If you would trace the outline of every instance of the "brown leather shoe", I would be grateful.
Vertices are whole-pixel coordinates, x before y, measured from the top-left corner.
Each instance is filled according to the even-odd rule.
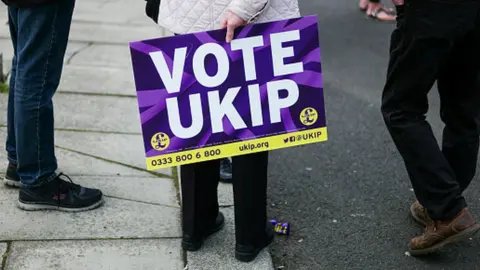
[[[410,209],[410,213],[412,217],[416,222],[424,227],[425,227],[430,220],[426,208],[425,208],[420,204],[418,200],[411,205]]]
[[[454,243],[468,238],[475,234],[480,228],[480,226],[475,220],[469,212],[467,208],[464,208],[452,221],[435,221],[431,220],[427,222],[424,234],[411,240],[409,247],[409,253],[413,256],[417,256],[429,254],[435,252],[444,246],[448,244]]]

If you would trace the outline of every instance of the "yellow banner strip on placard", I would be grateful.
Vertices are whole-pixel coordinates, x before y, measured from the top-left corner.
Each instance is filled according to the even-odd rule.
[[[236,156],[258,152],[267,151],[284,148],[326,141],[328,140],[327,131],[327,126],[322,128],[312,129],[296,132],[277,135],[244,141],[201,148],[162,155],[147,158],[147,170],[153,170],[176,166],[223,158]]]

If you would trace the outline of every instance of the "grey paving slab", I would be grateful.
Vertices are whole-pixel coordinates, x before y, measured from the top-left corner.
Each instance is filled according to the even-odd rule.
[[[93,21],[107,23],[125,24],[134,21],[138,24],[150,25],[155,23],[145,15],[145,1],[129,1],[122,0],[118,1],[79,1],[76,5],[73,20]]]
[[[11,40],[6,38],[4,39],[0,39],[0,53],[2,53],[3,57],[3,61],[8,61],[12,60],[13,56],[13,48],[12,41],[9,41]],[[0,28],[3,28],[4,26],[0,24]]]
[[[83,66],[73,65],[66,65],[64,69],[59,87],[59,91],[84,93],[107,94],[129,95],[134,96],[136,95],[133,73],[131,65],[124,68],[102,67],[92,67],[87,65]]]
[[[8,99],[8,94],[4,93],[0,93],[0,125],[5,126],[6,126],[7,121],[7,117]]]
[[[116,198],[125,199],[148,203],[166,205],[174,207],[179,207],[179,206],[176,194],[176,190],[173,179],[154,177],[125,177],[115,176],[101,177],[93,176],[83,177],[76,177],[74,182],[87,186],[93,186],[102,190],[106,195],[115,197]]]
[[[131,25],[127,24],[123,25],[118,25],[106,23],[73,21],[71,26],[70,41],[101,43],[114,43],[127,44],[128,42],[159,37],[164,36],[166,32],[159,26],[154,24],[148,25]],[[7,27],[0,27],[0,37],[5,38],[9,38],[9,32]]]
[[[79,41],[84,41],[100,43],[102,42],[111,43],[118,43],[127,44],[128,42],[161,37],[165,35],[165,31],[160,26],[153,24],[148,26],[128,25],[100,24],[96,23],[72,22],[70,40]]]
[[[0,258],[2,258],[5,254],[7,251],[7,243],[1,243],[0,241]]]
[[[0,241],[11,240],[44,240],[61,239],[66,240],[70,239],[127,238],[145,238],[180,237],[181,233],[180,222],[180,209],[176,208],[156,205],[111,198],[107,198],[104,206],[92,211],[77,213],[66,213],[54,211],[38,211],[34,212],[22,211],[15,206],[15,201],[18,197],[18,190],[5,187],[1,184],[0,192]]]
[[[103,24],[94,23],[94,27],[92,27],[92,23],[74,22],[73,21],[70,40],[79,41],[85,41],[97,43],[116,43],[127,44],[128,42],[161,37],[166,35],[166,32],[159,26],[154,24],[141,26],[135,25],[125,25]]]
[[[115,45],[103,44],[93,44],[87,48],[86,48],[77,54],[72,58],[70,63],[73,65],[103,66],[108,66],[120,68],[127,68],[131,75],[131,79],[133,82],[133,73],[131,68],[132,64],[130,56],[130,50],[128,44]]]
[[[0,51],[3,55],[3,66],[4,64],[3,71],[7,74],[10,70],[12,65],[11,61],[13,57],[13,48],[12,44],[10,40],[10,36],[7,37],[2,39],[0,39]],[[65,55],[64,61],[65,63],[76,53],[82,50],[88,46],[88,44],[83,42],[69,42]],[[6,27],[2,25],[0,25],[0,29],[4,27]]]
[[[218,189],[218,196],[219,204],[222,206],[232,206],[234,205],[233,196],[233,188],[232,184],[220,183]]]
[[[108,0],[103,1],[99,0],[83,0],[76,3],[73,19],[75,21],[90,21],[100,23],[107,23],[126,24],[134,22],[136,24],[151,25],[155,23],[145,15],[145,1],[117,0],[114,1]],[[6,5],[2,5],[0,8],[0,22],[7,22],[8,18]]]
[[[117,132],[141,133],[141,127],[140,120],[136,98],[126,97],[104,96],[79,95],[73,94],[64,94],[58,93],[53,98],[55,113],[55,128]],[[7,102],[7,98],[0,98],[0,106],[1,124],[6,126]]]
[[[61,128],[87,130],[96,130],[114,132],[124,132],[141,133],[141,128],[140,120],[137,102],[136,98],[124,97],[121,98],[112,96],[97,96],[62,94],[56,94],[53,99],[55,108],[55,124],[57,128]]]
[[[249,263],[241,263],[234,258],[234,247],[235,243],[234,236],[234,215],[233,208],[229,207],[221,210],[224,214],[227,222],[225,228],[211,238],[207,240],[201,250],[197,252],[188,252],[187,259],[189,270],[205,270],[218,269],[241,270],[269,270],[273,269],[272,260],[267,249],[263,250],[253,262]]]
[[[9,38],[7,39],[0,39],[0,51],[3,55],[3,60],[6,61],[10,61],[13,57],[13,48],[11,40]],[[69,42],[67,48],[65,55],[65,60],[68,60],[72,55],[88,46],[88,44],[81,42]]]
[[[152,177],[150,173],[138,170],[93,158],[57,148],[56,151],[56,155],[59,167],[57,172],[63,172],[71,176],[113,176],[136,177]],[[7,163],[7,154],[5,150],[5,143],[7,133],[6,128],[0,128],[0,165],[0,172],[4,174],[6,166],[2,166]],[[60,134],[61,135],[68,136],[69,132]]]
[[[105,133],[85,132],[57,131],[55,138],[56,145],[109,160],[118,162],[146,170],[143,141],[141,135],[111,134]],[[76,101],[70,97],[72,109],[69,113],[66,105],[56,107],[56,128],[82,128],[93,129],[98,126],[88,121],[95,121],[96,124],[103,123],[107,125],[113,126],[122,131],[121,124],[113,122],[120,116],[110,117],[95,117],[105,115],[107,108],[92,109],[88,112],[88,106],[81,108],[82,105],[74,105]],[[6,121],[6,101],[0,98],[0,123],[5,125]],[[113,101],[116,97],[91,97],[94,99],[111,98],[113,102],[107,106],[116,107],[119,112],[127,106],[120,102],[116,104]],[[121,119],[126,127],[132,126],[140,121]],[[156,171],[168,175],[172,175],[172,170],[169,168]],[[126,117],[134,118],[130,115],[138,115],[138,112],[131,112],[129,115],[124,112],[120,113],[125,113]],[[70,123],[67,115],[71,115]],[[116,98],[120,100],[128,98]],[[65,113],[62,115],[62,107]],[[91,103],[95,103],[92,99]],[[115,129],[110,127],[112,131]],[[85,106],[85,101],[82,106]]]
[[[8,12],[7,14],[8,9],[6,5],[1,5],[0,8],[0,21],[3,25],[3,22],[7,23],[8,21]]]
[[[4,75],[8,75],[7,78],[7,82],[9,82],[10,78],[10,73],[12,65],[12,64],[11,60],[6,60],[8,61],[3,61],[3,69],[2,71]]]
[[[148,270],[152,269],[161,270],[172,270],[183,269],[182,255],[180,251],[180,240],[176,239],[162,239],[158,240],[125,240],[95,241],[46,241],[24,242],[16,242],[12,244],[12,248],[8,258],[5,270],[33,270],[39,269],[48,270],[52,269],[59,270],[83,270],[87,269],[104,270],[109,270],[113,269],[118,270]]]
[[[150,173],[137,170],[100,160],[61,149],[56,149],[56,154],[59,165],[58,172],[63,172],[69,175],[76,183],[101,189],[106,195],[114,197],[142,202],[167,205],[172,206],[179,206],[173,179],[154,177]],[[4,143],[0,143],[0,160],[6,165],[7,156],[5,150]],[[6,128],[0,128],[0,141],[4,142],[6,135]],[[5,171],[6,166],[2,166],[0,169],[2,176]]]
[[[56,153],[58,164],[58,171],[63,172],[71,176],[111,176],[134,177],[151,177],[152,175],[144,171],[132,169],[128,167],[104,161],[91,157],[56,148]]]
[[[119,162],[140,168],[146,169],[143,141],[140,135],[111,134],[91,133],[79,133],[64,131],[56,131],[56,145],[103,158]],[[172,172],[171,168],[157,170],[157,172],[172,176]]]

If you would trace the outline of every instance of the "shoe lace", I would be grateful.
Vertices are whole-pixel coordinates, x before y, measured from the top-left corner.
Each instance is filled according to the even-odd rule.
[[[59,173],[56,178],[59,180],[59,193],[61,193],[63,191],[73,190],[77,191],[80,190],[80,185],[75,184],[71,178],[67,175],[63,173]]]

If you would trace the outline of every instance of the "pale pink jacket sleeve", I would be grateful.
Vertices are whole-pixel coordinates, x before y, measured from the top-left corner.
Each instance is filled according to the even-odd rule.
[[[229,10],[237,15],[247,22],[252,22],[267,9],[269,4],[271,0],[232,0],[228,8]]]

